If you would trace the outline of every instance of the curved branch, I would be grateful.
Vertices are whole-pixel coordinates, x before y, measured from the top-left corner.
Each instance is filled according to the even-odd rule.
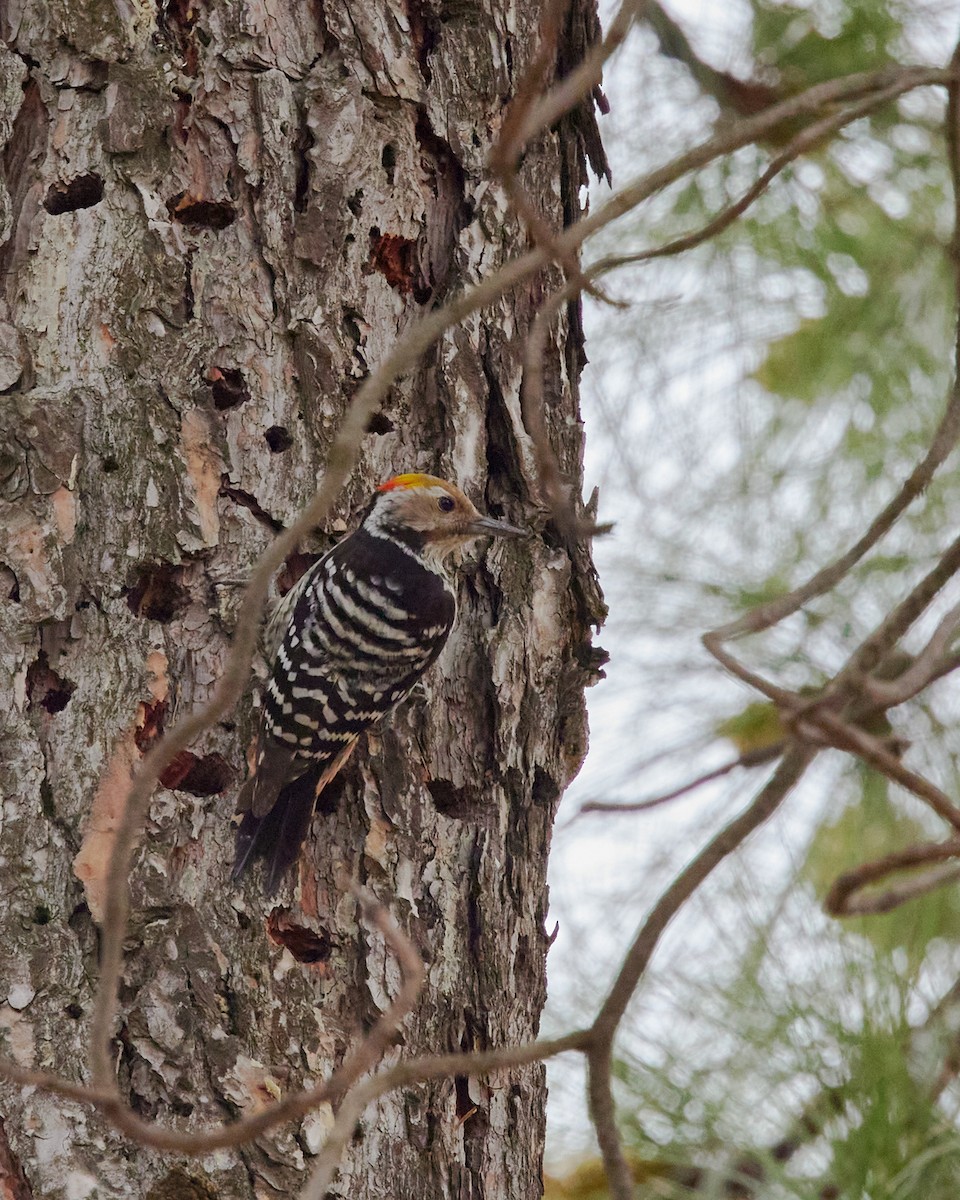
[[[872,897],[858,897],[857,893],[892,874],[960,857],[960,836],[940,843],[918,844],[865,864],[844,873],[834,882],[823,902],[825,912],[836,917],[885,913],[908,901],[953,881],[960,875],[960,864],[947,865],[927,871],[913,879]]]
[[[787,751],[771,777],[750,805],[711,840],[663,893],[639,931],[609,992],[590,1030],[591,1043],[587,1051],[589,1103],[613,1200],[633,1200],[633,1181],[617,1135],[611,1077],[613,1040],[617,1028],[664,931],[679,909],[718,865],[741,845],[749,835],[772,815],[800,779],[815,756],[816,749],[795,742]]]

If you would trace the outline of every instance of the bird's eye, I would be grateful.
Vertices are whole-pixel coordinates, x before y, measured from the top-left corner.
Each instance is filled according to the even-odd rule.
[[[438,507],[441,511],[450,512],[455,508],[455,502],[452,497],[445,495],[438,498]]]

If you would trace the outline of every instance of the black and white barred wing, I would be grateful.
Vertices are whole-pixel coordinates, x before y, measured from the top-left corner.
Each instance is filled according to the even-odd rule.
[[[361,530],[337,546],[305,575],[272,622],[276,638],[281,618],[286,626],[278,641],[273,672],[264,691],[254,773],[249,794],[240,796],[256,817],[269,812],[283,783],[302,774],[312,763],[320,767],[343,759],[361,733],[404,697],[443,648],[455,615],[455,600],[447,580],[428,569],[399,545]]]

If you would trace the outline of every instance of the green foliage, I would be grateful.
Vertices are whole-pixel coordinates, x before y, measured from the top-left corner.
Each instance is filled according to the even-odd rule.
[[[776,4],[756,0],[753,4],[753,49],[757,61],[774,66],[779,75],[795,90],[851,73],[873,70],[891,60],[891,51],[901,36],[901,21],[892,5],[881,3],[856,3],[819,6],[819,14],[831,29],[828,34],[816,25],[817,9],[808,5]]]
[[[716,734],[731,741],[741,755],[765,749],[781,741],[786,734],[778,711],[773,702],[761,701],[753,701],[738,713],[717,724]]]

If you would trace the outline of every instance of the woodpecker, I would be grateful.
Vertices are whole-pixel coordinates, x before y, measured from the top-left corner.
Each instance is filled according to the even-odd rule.
[[[263,693],[251,773],[238,795],[237,812],[243,816],[237,832],[233,877],[236,881],[256,858],[265,859],[265,895],[272,896],[290,867],[297,861],[318,795],[348,760],[361,733],[403,700],[441,652],[456,617],[456,592],[445,565],[451,552],[484,535],[525,536],[524,530],[481,514],[459,488],[434,476],[412,473],[395,476],[377,488],[357,528],[308,570],[284,598],[268,624],[264,643],[273,668]]]

